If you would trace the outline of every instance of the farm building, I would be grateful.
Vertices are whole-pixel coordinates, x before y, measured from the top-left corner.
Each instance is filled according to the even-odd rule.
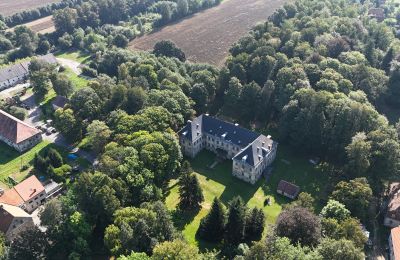
[[[30,62],[29,61],[25,61],[20,63],[9,66],[2,69],[0,69],[0,90],[6,89],[14,86],[17,84],[24,82],[27,78],[29,74],[29,66]],[[58,62],[53,54],[48,54],[43,56],[39,56],[38,59],[47,62],[51,64],[55,64]]]
[[[7,240],[10,241],[14,239],[18,234],[18,233],[22,231],[27,227],[34,224],[31,216],[20,208],[16,206],[0,203],[0,231],[5,235]]]
[[[42,138],[40,131],[33,127],[20,120],[5,112],[0,109],[0,141],[4,142],[18,151],[23,152],[33,147],[37,144],[41,142]]]
[[[1,203],[21,208],[28,212],[32,212],[46,201],[46,192],[45,188],[42,184],[36,177],[37,176],[32,175],[32,176],[23,181],[12,188],[4,191],[0,191],[0,203]]]
[[[384,220],[384,225],[390,227],[396,227],[400,225],[400,183],[392,183],[390,186],[389,196],[389,200],[387,208],[387,211]]]
[[[189,120],[186,126],[178,132],[181,146],[184,154],[192,158],[196,156],[203,148],[211,151],[223,158],[233,160],[233,167],[232,174],[236,177],[253,184],[261,177],[263,172],[275,159],[278,143],[272,140],[270,136],[266,136],[241,127],[237,124],[230,123],[210,116],[206,114],[193,119],[193,121]]]
[[[281,180],[278,185],[277,189],[277,193],[278,193],[287,197],[291,199],[295,199],[300,192],[300,188],[298,186],[284,180]]]
[[[400,259],[400,227],[394,227],[396,228],[392,228],[389,237],[389,259],[392,260]]]

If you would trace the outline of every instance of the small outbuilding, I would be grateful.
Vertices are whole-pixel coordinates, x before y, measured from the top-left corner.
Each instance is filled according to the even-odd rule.
[[[295,199],[298,195],[300,193],[300,189],[298,186],[284,180],[281,180],[278,185],[277,189],[277,193],[278,193],[291,199]]]

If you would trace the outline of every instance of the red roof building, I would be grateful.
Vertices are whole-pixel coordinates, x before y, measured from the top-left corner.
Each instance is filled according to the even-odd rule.
[[[277,193],[278,193],[292,199],[295,199],[299,193],[300,192],[300,188],[298,186],[284,180],[281,180],[278,185],[277,189]]]
[[[0,110],[0,141],[4,142],[18,151],[23,152],[31,148],[40,142],[42,138],[40,131],[24,122],[7,113],[4,111]]]
[[[399,260],[400,258],[400,227],[396,227],[396,228],[391,229],[391,233],[389,237],[389,259],[392,260]]]

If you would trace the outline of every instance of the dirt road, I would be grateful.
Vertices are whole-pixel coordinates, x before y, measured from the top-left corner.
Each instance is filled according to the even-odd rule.
[[[149,50],[153,48],[155,43],[164,39],[169,39],[176,43],[185,53],[189,61],[196,62],[207,62],[218,66],[222,66],[228,54],[229,48],[255,25],[259,22],[266,21],[268,17],[273,13],[275,9],[287,2],[286,0],[227,0],[218,6],[194,15],[179,22],[165,27],[160,30],[136,39],[130,43],[130,48],[141,50]]]

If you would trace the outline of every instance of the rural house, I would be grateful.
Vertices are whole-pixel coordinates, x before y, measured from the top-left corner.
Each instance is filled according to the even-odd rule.
[[[30,61],[27,61],[16,64],[0,69],[0,91],[14,86],[17,84],[24,82],[27,78],[29,74],[29,67]],[[43,56],[39,56],[38,59],[47,62],[51,64],[55,64],[58,62],[53,54],[48,54]]]
[[[5,234],[7,240],[10,241],[14,239],[18,234],[18,233],[22,231],[27,227],[34,224],[31,216],[19,207],[6,204],[0,203],[0,231]]]
[[[400,227],[394,227],[396,228],[392,228],[389,237],[389,260],[393,260],[400,259]]]
[[[278,193],[291,199],[295,199],[298,195],[300,191],[300,189],[298,186],[284,180],[281,180],[278,185],[277,189],[277,193]]]
[[[186,156],[193,158],[203,149],[209,150],[215,153],[219,156],[226,159],[232,159],[233,163],[233,167],[232,174],[236,177],[253,184],[262,176],[263,172],[275,159],[278,143],[272,140],[270,136],[266,136],[241,127],[237,124],[229,123],[205,114],[188,121],[185,127],[178,132],[180,144],[183,152]]]
[[[19,207],[30,213],[32,212],[45,202],[46,198],[46,192],[44,187],[40,181],[36,178],[37,177],[33,175],[28,178],[10,189],[4,191],[0,191],[0,203],[9,205]]]
[[[57,95],[55,99],[52,102],[52,106],[54,111],[58,110],[56,109],[64,108],[67,103],[68,103],[68,99],[65,97],[58,95]]]
[[[0,141],[4,142],[15,149],[19,152],[23,152],[30,149],[42,141],[42,136],[40,131],[24,122],[5,112],[0,109]]]
[[[400,225],[400,183],[391,183],[390,188],[388,196],[388,202],[387,211],[384,220],[384,225],[390,227],[396,227]]]

